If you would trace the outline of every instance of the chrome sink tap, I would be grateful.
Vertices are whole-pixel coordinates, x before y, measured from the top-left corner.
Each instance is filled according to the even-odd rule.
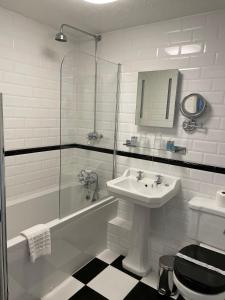
[[[139,181],[142,180],[144,177],[144,172],[142,171],[137,171],[137,175],[138,174],[136,177],[138,182]]]
[[[160,175],[156,175],[154,183],[158,186],[159,185],[162,183],[162,176]]]

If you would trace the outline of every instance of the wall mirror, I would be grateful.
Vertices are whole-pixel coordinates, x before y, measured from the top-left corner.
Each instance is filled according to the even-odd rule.
[[[189,132],[193,132],[194,130],[198,128],[202,128],[202,125],[198,125],[196,119],[203,115],[205,112],[207,107],[207,103],[206,100],[199,94],[195,93],[187,96],[181,101],[180,108],[181,113],[188,119],[183,122],[183,127],[185,131]]]
[[[178,81],[179,77],[179,70],[163,70],[159,71],[139,72],[138,75],[138,87],[137,91],[136,112],[136,119],[135,123],[139,126],[148,126],[161,127],[172,128],[174,124],[175,106],[177,94]]]

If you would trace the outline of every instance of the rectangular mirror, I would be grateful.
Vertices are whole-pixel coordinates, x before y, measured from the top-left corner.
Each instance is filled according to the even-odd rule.
[[[136,113],[136,125],[141,126],[150,126],[172,128],[174,124],[175,104],[176,103],[177,91],[179,72],[178,70],[163,70],[159,71],[139,72],[138,75],[138,88],[137,92]]]

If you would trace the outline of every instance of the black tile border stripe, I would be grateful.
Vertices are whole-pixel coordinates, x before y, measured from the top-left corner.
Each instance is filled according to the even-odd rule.
[[[191,162],[172,159],[155,156],[136,153],[118,150],[116,154],[120,156],[127,157],[144,160],[156,162],[170,165],[193,169],[197,170],[210,172],[214,173],[225,174],[225,168],[209,165],[195,163]],[[108,154],[113,154],[114,150],[113,149],[97,147],[96,146],[79,144],[74,143],[72,144],[58,145],[41,147],[12,150],[5,151],[5,157],[14,156],[41,152],[59,150],[74,148],[88,150]]]
[[[32,148],[19,149],[13,150],[9,150],[5,151],[5,155],[6,157],[11,156],[15,156],[19,155],[30,154],[34,153],[51,151],[67,149],[74,148],[87,150],[104,153],[109,154],[113,154],[113,149],[104,148],[88,145],[78,144],[74,143],[72,144],[56,145],[52,146],[48,146]]]
[[[5,151],[5,155],[6,157],[10,156],[14,156],[28,154],[36,153],[41,152],[52,151],[56,150],[60,150],[60,146],[59,145],[55,145],[53,146],[48,146],[32,148],[19,149],[13,150],[9,150]]]

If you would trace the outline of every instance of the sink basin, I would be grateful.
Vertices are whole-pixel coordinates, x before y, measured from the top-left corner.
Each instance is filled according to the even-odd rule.
[[[175,177],[132,168],[128,168],[122,176],[107,182],[108,191],[114,196],[125,200],[134,204],[134,209],[132,226],[130,238],[130,246],[128,250],[128,254],[122,263],[124,268],[140,276],[145,276],[150,271],[151,267],[150,260],[151,262],[151,255],[149,246],[150,228],[150,221],[151,209],[156,209],[161,207],[178,193],[180,188],[180,179]],[[159,220],[160,222],[165,220]],[[156,180],[158,176],[158,180]]]
[[[115,179],[107,182],[107,186],[108,190],[113,196],[118,197],[131,202],[151,208],[159,208],[176,195],[180,187],[180,179],[175,177],[165,175],[161,175],[161,183],[157,185],[155,181],[158,174],[159,173],[155,173],[147,171],[143,171],[143,177],[141,180],[137,180],[137,175],[140,170],[134,168],[130,168],[126,170],[122,176]]]

